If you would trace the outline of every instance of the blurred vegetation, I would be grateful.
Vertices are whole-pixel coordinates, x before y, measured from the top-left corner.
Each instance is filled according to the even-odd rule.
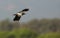
[[[34,19],[29,21],[25,23],[15,22],[13,22],[8,19],[7,19],[0,21],[0,38],[60,38],[60,19],[56,19],[58,18],[54,19]]]
[[[48,34],[43,34],[38,36],[37,38],[60,38],[60,33],[46,33]]]

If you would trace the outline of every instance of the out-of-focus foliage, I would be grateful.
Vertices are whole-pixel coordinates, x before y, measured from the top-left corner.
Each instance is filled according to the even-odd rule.
[[[10,33],[7,31],[8,32],[1,31],[0,34],[0,38],[5,38],[6,35]]]
[[[60,19],[43,19],[39,20],[33,20],[29,22],[28,23],[28,27],[32,29],[37,31],[37,32],[41,33],[54,32],[60,32]]]
[[[41,20],[35,19],[31,20],[25,23],[17,22],[13,22],[7,19],[6,20],[0,21],[0,38],[36,38],[37,36],[38,35],[39,35],[38,38],[56,38],[60,38],[60,34],[59,36],[60,32],[60,19],[39,19]],[[54,33],[51,33],[52,32]],[[59,32],[59,33],[58,34],[58,32]],[[42,34],[43,34],[43,35],[42,36]],[[55,36],[56,36],[57,37],[55,37]]]
[[[60,19],[43,19],[37,20],[39,19],[35,19],[31,20],[25,23],[15,22],[11,22],[10,20],[6,20],[0,21],[0,30],[3,31],[9,30],[10,31],[14,29],[23,28],[28,28],[37,32],[37,33],[41,33],[54,32],[60,32]]]
[[[60,38],[60,33],[46,33],[48,34],[43,34],[38,36],[37,38]]]
[[[19,30],[15,30],[7,32],[8,31],[4,32],[0,32],[0,38],[36,38],[37,37],[37,33],[32,31],[32,30],[25,29],[21,29]]]

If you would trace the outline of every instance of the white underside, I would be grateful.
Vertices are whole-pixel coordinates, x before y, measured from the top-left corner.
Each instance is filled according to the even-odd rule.
[[[18,16],[22,16],[22,13],[17,13]]]

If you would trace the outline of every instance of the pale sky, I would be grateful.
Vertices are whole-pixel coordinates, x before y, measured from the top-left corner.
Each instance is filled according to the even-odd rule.
[[[24,15],[21,19],[22,22],[30,20],[36,18],[38,19],[43,18],[60,18],[60,0],[0,0],[0,20],[2,20],[8,18],[11,20],[13,20],[14,16],[12,15],[20,11],[25,8],[29,8],[31,10],[27,12],[26,15]]]

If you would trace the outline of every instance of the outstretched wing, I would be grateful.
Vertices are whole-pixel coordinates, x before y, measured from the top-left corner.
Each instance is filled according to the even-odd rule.
[[[29,11],[29,9],[24,9],[21,11]]]
[[[16,15],[13,20],[14,21],[19,21],[21,17],[21,16]]]
[[[27,8],[25,9],[24,9],[21,11],[17,13],[21,13],[29,11],[29,9]]]

